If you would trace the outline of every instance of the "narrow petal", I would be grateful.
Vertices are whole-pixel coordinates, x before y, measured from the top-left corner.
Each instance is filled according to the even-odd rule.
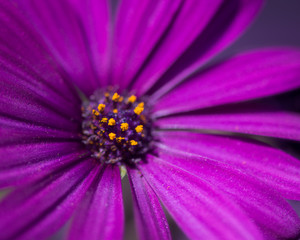
[[[14,4],[10,1],[0,1],[0,22],[1,26],[0,37],[0,116],[33,124],[38,124],[53,128],[74,131],[78,130],[78,122],[80,119],[80,100],[74,90],[66,80],[58,73],[57,68],[52,59],[43,42],[17,10]]]
[[[117,167],[108,166],[105,168],[103,167],[100,173],[87,194],[82,204],[75,215],[69,234],[69,240],[76,240],[87,239],[92,240],[111,239],[115,240],[122,239],[124,220],[124,213],[122,201],[121,179],[119,171]]]
[[[35,184],[20,188],[14,191],[5,198],[0,204],[0,220],[1,239],[21,239],[25,240],[40,239],[44,239],[48,237],[60,228],[70,217],[75,208],[87,190],[97,171],[97,168],[93,168],[91,161],[85,161],[75,167],[51,176]]]
[[[62,104],[66,102],[60,98],[70,99],[74,101],[79,101],[77,95],[67,81],[58,74],[56,65],[48,50],[40,36],[33,30],[30,24],[22,15],[11,1],[0,1],[0,22],[1,26],[0,37],[0,62],[1,70],[9,73],[15,76],[13,80],[21,83],[24,87],[37,90],[40,96],[46,88],[47,89],[47,93],[58,99]],[[56,100],[49,97],[48,100],[54,101]],[[2,81],[6,81],[5,77]],[[15,83],[11,82],[9,85]]]
[[[151,185],[162,202],[178,224],[190,239],[219,239],[221,235],[223,239],[263,239],[255,226],[241,210],[230,202],[228,198],[212,185],[206,181],[199,178],[187,172],[156,157],[149,156],[148,163],[138,165],[142,174]]]
[[[187,132],[160,132],[159,137],[163,144],[170,146],[175,150],[184,152],[192,156],[212,159],[218,162],[226,164],[231,167],[239,170],[257,178],[277,191],[284,197],[288,199],[300,200],[300,161],[280,150],[257,141],[225,136],[209,135]]]
[[[138,77],[134,87],[141,94],[145,93],[159,78],[165,82],[172,80],[168,88],[181,81],[202,65],[213,56],[217,54],[235,40],[245,29],[252,21],[260,8],[262,4],[263,0],[232,0],[198,1],[183,1],[183,5],[180,12],[168,30],[168,31],[147,62],[147,66]]]
[[[211,20],[218,10],[222,3],[222,0],[215,0],[208,2],[204,0],[193,0],[191,1],[182,1],[180,8],[163,34],[158,44],[147,60],[147,64],[134,84],[133,89],[137,90],[140,95],[142,94],[154,84],[161,76],[192,43],[205,28]]]
[[[173,145],[160,145],[159,156],[160,158],[169,163],[177,166],[200,178],[209,182],[213,185],[217,187],[222,191],[226,192],[230,198],[234,199],[245,211],[250,218],[254,220],[264,233],[266,237],[274,239],[277,238],[295,238],[300,230],[300,220],[295,212],[290,205],[271,188],[266,185],[260,183],[260,181],[251,176],[243,174],[224,163],[201,157],[197,157],[186,152],[173,151]]]
[[[107,63],[106,57],[108,53],[106,53],[108,43],[107,34],[109,22],[109,9],[107,1],[97,1],[93,0],[89,1],[45,1],[33,0],[29,1],[15,0],[18,7],[32,24],[37,32],[41,35],[46,43],[48,48],[62,68],[61,71],[66,73],[69,78],[87,95],[89,95],[100,86],[99,77]],[[103,56],[102,63],[98,58]]]
[[[125,89],[132,79],[156,45],[176,16],[177,12],[180,11],[181,1],[179,0],[155,1],[147,0],[143,1],[135,0],[123,0],[119,4],[114,35],[113,55],[112,72],[112,83],[121,85],[121,87]]]
[[[254,109],[249,111],[244,111],[245,109],[240,111],[218,112],[207,114],[203,114],[180,116],[172,116],[160,119],[156,122],[159,127],[165,129],[189,129],[216,130],[226,132],[233,132],[273,137],[300,141],[300,114],[291,112],[279,111],[258,111]]]
[[[98,79],[101,79],[100,86],[107,86],[108,83],[109,67],[111,63],[111,46],[113,30],[112,8],[111,10],[112,1],[108,0],[90,0],[86,1],[78,0],[68,0],[76,9],[82,23],[81,31],[84,38],[86,50],[88,53],[93,69],[95,72]],[[79,84],[85,84],[84,78]],[[93,91],[96,89],[90,89]]]
[[[156,195],[152,189],[146,181],[138,170],[134,169],[128,168],[128,173],[133,197],[135,217],[137,225],[138,235],[139,233],[139,239],[144,240],[160,240],[171,239],[170,231],[168,225],[166,218],[160,203]]]
[[[88,155],[86,150],[82,147],[80,143],[64,142],[65,143],[49,142],[39,142],[41,143],[22,144],[0,147],[0,188],[28,183],[47,175],[66,166],[86,159]]]
[[[72,141],[76,141],[80,142],[82,140],[78,134],[80,130],[79,128],[77,132],[72,132],[73,129],[68,130],[67,128],[63,129],[52,128],[48,126],[46,126],[25,122],[21,119],[15,120],[17,119],[12,119],[8,117],[0,116],[0,135],[2,136],[0,142],[0,146],[13,144],[17,144],[37,142],[52,141],[60,141],[58,142],[65,141],[67,142]]]
[[[184,111],[188,111],[216,106],[231,103],[250,100],[258,98],[265,97],[285,92],[291,90],[300,86],[300,51],[293,49],[268,49],[247,53],[237,56],[196,75],[159,100],[155,109],[155,116],[163,116]]]

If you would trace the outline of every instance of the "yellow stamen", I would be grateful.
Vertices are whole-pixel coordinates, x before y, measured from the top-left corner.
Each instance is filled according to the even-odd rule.
[[[112,100],[114,101],[118,101],[120,97],[121,96],[117,93],[114,93],[113,97],[112,95]]]
[[[124,131],[128,130],[128,123],[121,123],[121,130]]]
[[[110,118],[108,122],[109,127],[110,126],[114,126],[116,123],[114,119],[112,118]]]
[[[119,100],[117,101],[122,102],[124,98],[122,97],[124,96],[120,96]]]
[[[143,125],[138,125],[135,129],[137,133],[139,133],[143,131]]]
[[[134,110],[134,112],[138,115],[139,115],[143,112],[144,108],[144,104],[142,101],[141,104],[140,102]]]
[[[105,104],[99,104],[98,106],[98,110],[99,112],[103,112],[105,108]]]
[[[139,143],[134,140],[130,140],[130,144],[133,146],[137,145]]]
[[[101,119],[101,122],[106,123],[108,120],[108,118],[105,118],[105,117]]]
[[[114,114],[118,113],[118,110],[117,109],[113,109],[113,113],[116,113]]]
[[[139,107],[145,108],[144,107],[144,102],[142,102],[137,105]]]
[[[105,94],[106,99],[107,98],[111,95],[107,92]]]
[[[123,137],[119,137],[115,139],[117,140],[117,142],[119,143],[126,138]]]
[[[110,140],[114,140],[116,138],[116,134],[114,133],[109,133],[109,136]]]
[[[136,96],[135,95],[131,95],[128,99],[128,102],[133,103],[136,101]]]
[[[101,114],[99,112],[93,109],[92,112],[95,116],[99,116]]]

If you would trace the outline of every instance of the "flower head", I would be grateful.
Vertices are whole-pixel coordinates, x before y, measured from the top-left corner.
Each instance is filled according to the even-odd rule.
[[[300,50],[284,48],[265,49],[244,53],[208,67],[204,65],[236,39],[250,23],[263,4],[261,0],[200,0],[168,0],[160,1],[120,0],[115,10],[109,0],[97,1],[60,0],[46,1],[0,0],[0,187],[12,189],[0,203],[0,239],[46,239],[71,219],[68,239],[121,239],[124,226],[121,179],[127,173],[131,188],[137,229],[140,239],[171,239],[162,204],[186,235],[192,239],[255,239],[296,238],[300,231],[300,220],[285,199],[300,200],[300,163],[296,158],[269,144],[271,139],[300,141],[300,114],[272,102],[274,96],[300,87]]]

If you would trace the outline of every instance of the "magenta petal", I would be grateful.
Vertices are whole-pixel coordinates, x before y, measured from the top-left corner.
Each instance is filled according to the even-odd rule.
[[[37,93],[50,96],[47,99],[52,101],[59,100],[61,104],[65,104],[65,102],[62,98],[70,99],[74,101],[79,101],[74,92],[70,87],[68,82],[57,73],[57,68],[42,39],[32,28],[30,24],[22,15],[11,1],[1,1],[0,6],[0,22],[1,26],[0,37],[0,61],[1,71],[4,71],[12,76],[13,80],[10,84],[17,84],[26,89],[35,89]],[[1,82],[3,81],[7,82],[8,81],[4,78]]]
[[[70,229],[69,236],[69,240],[79,240],[83,239],[94,240],[115,240],[122,239],[124,220],[124,213],[122,199],[121,179],[118,167],[108,166],[106,168],[102,168],[101,172],[99,173],[90,190],[87,194],[82,204],[75,215]]]
[[[90,161],[84,161],[79,165],[70,169],[63,171],[35,184],[15,190],[4,199],[0,204],[0,223],[1,239],[20,239],[24,240],[41,239],[45,239],[59,229],[70,217],[75,208],[87,190],[91,182],[97,173],[97,168],[92,168],[93,166]]]
[[[88,95],[100,86],[99,75],[103,68],[107,69],[106,64],[104,60],[106,55],[105,51],[107,49],[107,29],[109,24],[108,13],[109,10],[106,1],[75,1],[71,0],[65,1],[43,1],[35,0],[29,1],[15,0],[22,11],[26,17],[40,34],[43,38],[52,54],[55,56],[56,60],[63,69],[62,71],[67,73],[69,78],[83,91]],[[98,57],[103,57],[102,64]]]
[[[187,236],[192,239],[220,239],[220,235],[224,239],[263,239],[257,228],[239,208],[231,203],[226,196],[215,187],[206,181],[199,178],[179,168],[153,156],[148,156],[148,163],[139,165],[142,174],[151,185],[158,196],[164,205]]]
[[[159,79],[162,75],[192,43],[196,38],[205,28],[216,13],[222,2],[221,0],[214,0],[210,1],[202,0],[194,0],[190,1],[183,1],[176,16],[172,21],[162,36],[156,50],[151,53],[151,58],[147,61],[147,65],[134,84],[133,89],[137,90],[139,95],[143,94],[148,89]]]
[[[202,1],[197,0],[195,1],[183,1],[183,5],[173,24],[156,51],[147,63],[147,66],[138,78],[134,88],[138,90],[139,94],[143,94],[160,78],[165,81],[173,79],[167,87],[168,89],[172,86],[185,78],[202,65],[213,56],[217,54],[235,40],[245,29],[252,21],[260,8],[262,4],[263,0],[226,0]],[[169,69],[166,75],[162,75]],[[161,89],[161,91],[166,91],[166,89]]]
[[[73,132],[67,129],[56,129],[41,125],[35,125],[31,123],[25,122],[21,119],[17,120],[9,118],[4,117],[0,117],[0,136],[1,134],[0,146],[13,144],[30,143],[40,141],[40,142],[49,141],[67,141],[65,142],[74,141],[81,141],[80,137],[77,132]]]
[[[198,114],[178,116],[171,116],[159,119],[155,122],[160,128],[167,129],[197,129],[216,130],[228,132],[233,132],[273,137],[300,141],[300,114],[291,112],[279,111],[258,111],[255,110],[247,112],[240,111],[232,112],[223,112],[219,113],[217,112],[209,114]]]
[[[279,238],[293,238],[297,236],[300,230],[300,220],[296,213],[288,203],[276,193],[273,189],[266,185],[260,183],[255,177],[240,173],[239,170],[235,169],[223,162],[219,162],[203,157],[196,156],[184,151],[181,152],[174,150],[174,144],[166,146],[160,144],[159,157],[169,163],[175,165],[204,180],[219,188],[219,190],[228,193],[228,197],[234,199],[245,211],[249,217],[255,221],[257,225],[261,228],[265,235],[272,239]]]
[[[79,0],[68,0],[75,8],[79,14],[80,20],[83,26],[81,30],[85,32],[81,34],[86,38],[85,46],[87,49],[92,66],[96,74],[98,79],[101,79],[100,85],[105,87],[108,83],[109,66],[111,63],[111,45],[113,26],[113,21],[111,11],[111,0],[89,0],[85,1]],[[80,84],[84,87],[92,87],[90,86],[85,86],[86,79],[81,79]],[[92,92],[96,89],[91,89]],[[82,54],[80,51],[78,54]]]
[[[0,147],[0,188],[18,185],[33,181],[44,176],[45,176],[70,164],[85,160],[88,155],[86,150],[82,148],[81,143],[70,143],[66,142],[62,143],[56,143],[46,142],[44,143],[20,144],[16,145]]]
[[[293,49],[271,49],[252,52],[237,56],[209,69],[193,77],[175,89],[158,101],[155,110],[155,116],[163,116],[184,111],[188,111],[215,106],[225,104],[255,99],[281,93],[287,91],[291,90],[300,86],[300,51]]]
[[[112,83],[121,85],[122,88],[126,87],[132,79],[156,45],[165,32],[180,9],[180,0],[172,0],[160,1],[146,0],[142,1],[138,0],[124,0],[120,2],[117,12],[113,50],[113,60]]]
[[[1,27],[0,36],[0,93],[1,97],[0,102],[0,115],[8,117],[12,119],[16,119],[38,124],[43,124],[50,127],[67,129],[72,131],[77,130],[78,122],[80,118],[79,99],[69,85],[57,72],[57,70],[41,39],[34,33],[26,21],[20,15],[15,6],[9,1],[1,1],[0,6],[0,23]]]
[[[300,161],[280,150],[269,146],[257,141],[224,136],[207,135],[189,132],[159,132],[159,137],[164,145],[170,146],[177,151],[181,151],[189,155],[202,158],[207,158],[222,163],[226,164],[232,168],[242,171],[257,178],[277,191],[284,197],[289,199],[300,200]]]
[[[137,228],[140,240],[160,240],[171,239],[170,231],[168,225],[166,218],[160,203],[156,195],[145,179],[139,171],[135,169],[128,168],[129,179],[130,181],[134,204],[135,219],[137,224]]]

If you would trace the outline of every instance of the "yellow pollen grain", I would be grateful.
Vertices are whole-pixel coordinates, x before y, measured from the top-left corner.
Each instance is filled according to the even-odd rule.
[[[138,142],[134,140],[130,140],[130,144],[133,146],[137,145],[138,143]]]
[[[113,113],[116,113],[114,114],[118,113],[118,110],[117,109],[113,109]]]
[[[124,96],[120,96],[118,101],[121,102],[122,102],[124,98],[122,97]]]
[[[109,127],[110,126],[114,126],[116,123],[114,119],[112,118],[110,118],[108,122]]]
[[[143,131],[143,125],[138,125],[135,129],[137,133],[139,133]]]
[[[105,94],[106,99],[107,98],[111,95],[107,92]]]
[[[105,118],[105,117],[101,119],[101,122],[106,123],[108,120],[108,118]]]
[[[105,104],[99,104],[98,106],[98,110],[99,112],[103,112],[105,108]]]
[[[116,138],[116,134],[114,133],[109,133],[109,136],[110,140],[114,140]]]
[[[144,107],[144,102],[142,102],[137,105],[139,107],[145,108]]]
[[[117,137],[116,139],[118,143],[119,143],[126,138],[122,137]]]
[[[99,112],[94,109],[93,108],[92,112],[95,116],[99,116],[101,114]]]
[[[121,96],[117,93],[114,93],[113,97],[112,95],[112,100],[114,101],[118,101],[120,97]]]
[[[135,95],[131,95],[128,99],[128,102],[133,103],[136,101],[136,96]]]
[[[140,115],[143,111],[144,109],[145,108],[138,105],[134,110],[134,112],[138,115]]]
[[[128,126],[129,128],[128,123],[121,123],[121,130],[124,131],[128,130]]]

